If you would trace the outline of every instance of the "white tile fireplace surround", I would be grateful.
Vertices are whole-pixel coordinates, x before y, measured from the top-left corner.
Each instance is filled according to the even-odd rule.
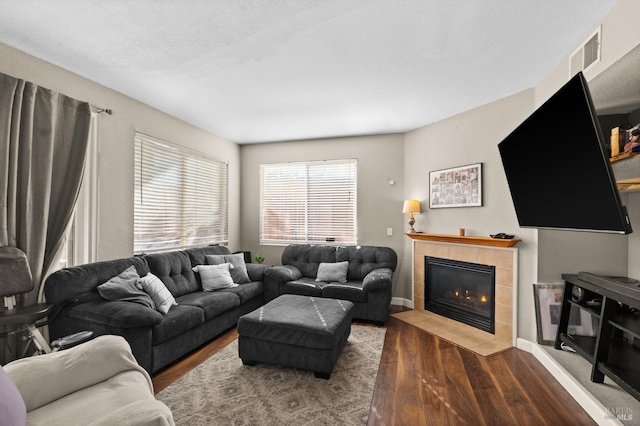
[[[413,241],[413,310],[398,313],[393,316],[416,326],[455,344],[485,356],[511,348],[516,345],[517,319],[517,263],[518,249],[513,246],[520,240],[506,241],[497,241],[483,237],[464,237],[433,234],[407,234]],[[495,335],[473,327],[425,310],[424,305],[425,267],[424,256],[495,266]]]

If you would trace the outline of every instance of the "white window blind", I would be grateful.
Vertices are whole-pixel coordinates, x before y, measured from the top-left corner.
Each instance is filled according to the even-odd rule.
[[[357,243],[357,159],[273,164],[260,164],[261,182],[261,227],[260,244],[284,244],[299,243],[352,245]]]
[[[135,142],[134,253],[142,253],[228,242],[228,163],[136,132]]]

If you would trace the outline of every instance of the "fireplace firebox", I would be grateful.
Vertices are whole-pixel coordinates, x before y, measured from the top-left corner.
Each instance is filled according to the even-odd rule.
[[[486,265],[425,256],[425,310],[444,316],[469,325],[490,333],[495,334],[495,305],[494,301],[495,293],[495,266]]]

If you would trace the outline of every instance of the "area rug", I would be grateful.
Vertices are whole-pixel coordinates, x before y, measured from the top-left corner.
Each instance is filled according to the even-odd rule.
[[[252,367],[243,365],[238,355],[237,340],[233,342],[167,388],[156,395],[157,399],[165,403],[172,411],[176,424],[193,426],[212,425],[366,425],[383,346],[386,329],[372,326],[353,325],[349,339],[329,380],[315,378],[312,372],[269,365],[260,363]]]

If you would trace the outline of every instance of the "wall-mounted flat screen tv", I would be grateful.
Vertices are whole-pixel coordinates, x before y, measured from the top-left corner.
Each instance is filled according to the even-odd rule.
[[[595,111],[587,83],[582,73],[578,73],[510,134],[498,146],[518,220],[521,227],[527,227],[627,234],[633,232],[626,209],[622,204],[606,150],[603,136]]]

